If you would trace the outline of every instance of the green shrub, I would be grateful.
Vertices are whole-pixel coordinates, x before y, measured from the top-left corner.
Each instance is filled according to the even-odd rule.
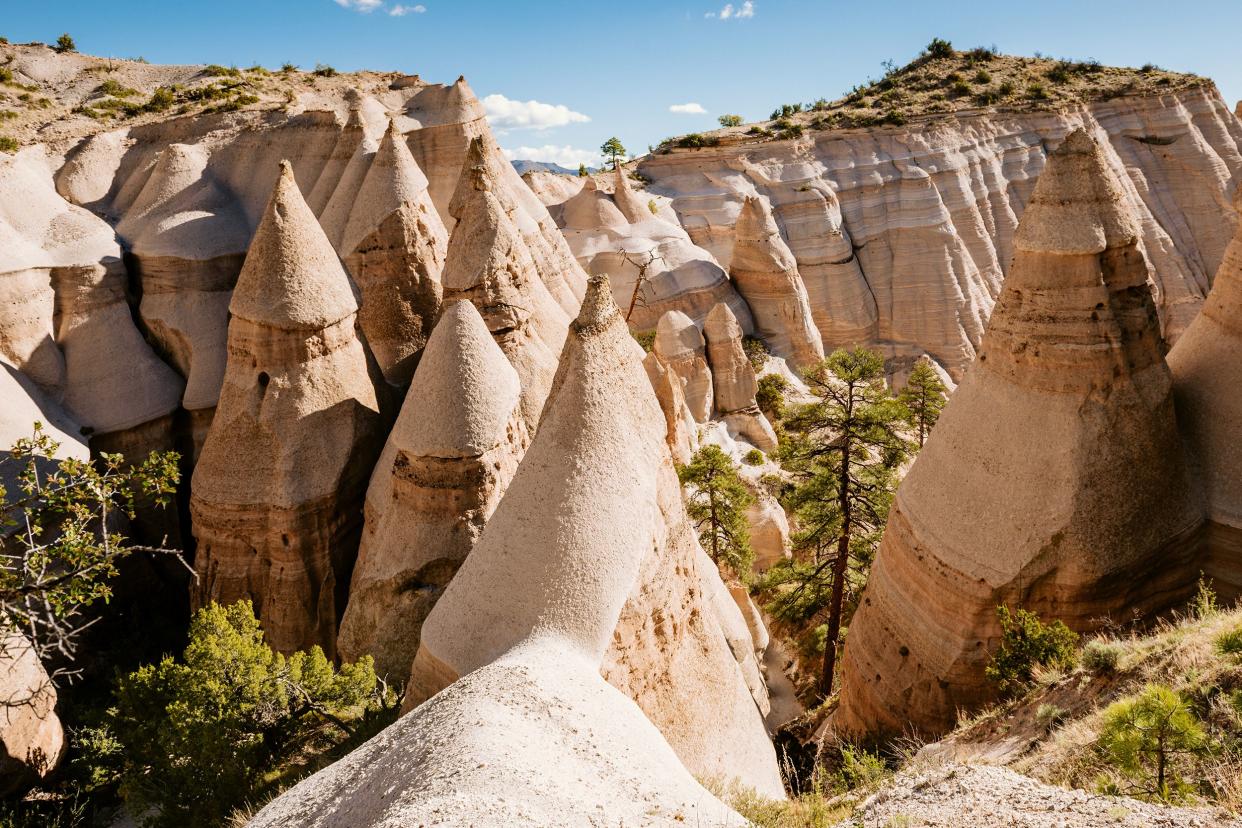
[[[170,87],[158,87],[152,94],[151,98],[143,105],[142,110],[146,112],[162,112],[171,108],[177,101],[175,92]]]
[[[971,94],[972,90],[969,84],[963,81],[958,81],[950,86],[950,93],[955,97],[963,97]]]
[[[111,96],[119,98],[127,98],[138,94],[137,90],[126,87],[112,79],[107,79],[94,90],[98,94]]]
[[[718,123],[723,127],[734,127],[742,125],[744,121],[742,116],[738,114],[726,114],[718,117]]]
[[[158,664],[143,667],[119,680],[111,724],[125,752],[120,791],[134,813],[154,812],[148,823],[158,826],[217,826],[235,807],[254,795],[263,775],[304,742],[311,729],[329,726],[351,734],[351,722],[377,703],[377,679],[370,656],[337,670],[318,647],[286,657],[268,647],[248,601],[227,607],[213,604],[199,611],[191,622],[189,643],[180,662],[167,657]]]
[[[7,37],[0,36],[0,45],[8,45],[9,41]]]
[[[1044,74],[1049,80],[1056,84],[1067,83],[1070,79],[1070,65],[1065,61],[1060,61]]]
[[[675,142],[678,147],[692,149],[714,146],[719,145],[719,139],[714,136],[707,136],[697,133],[692,133],[681,137]]]
[[[755,371],[761,370],[771,352],[766,343],[761,339],[750,336],[743,336],[743,349],[747,357]]]
[[[0,83],[9,84],[13,82],[14,77],[12,71],[6,67],[0,67]]]
[[[1219,606],[1216,594],[1210,582],[1202,572],[1198,580],[1196,593],[1190,604],[1190,612],[1192,617],[1199,620],[1204,620],[1216,616],[1219,612]]]
[[[651,353],[654,347],[654,343],[656,338],[655,330],[643,332],[633,332],[632,336],[643,348],[644,352]]]
[[[1116,644],[1097,640],[1087,642],[1082,651],[1081,660],[1083,667],[1093,674],[1108,674],[1116,671],[1122,652],[1121,647]]]
[[[202,70],[202,74],[211,77],[238,77],[242,74],[237,67],[226,67],[219,65],[213,64],[207,66]]]
[[[999,94],[1003,97],[1007,97],[1013,95],[1016,91],[1016,86],[1012,81],[1006,80],[1001,83],[998,87]]]
[[[1072,666],[1078,636],[1058,620],[1045,625],[1034,613],[1021,609],[1011,612],[1007,606],[997,606],[997,615],[1002,633],[1001,645],[985,669],[985,676],[995,684],[1002,693],[1014,694],[1030,686],[1036,666],[1053,668]]]
[[[8,136],[0,136],[0,153],[12,154],[17,152],[20,146],[17,140]]]
[[[10,110],[0,110],[0,121],[15,119],[19,117],[19,114],[17,112]]]
[[[1098,743],[1107,760],[1132,782],[1136,792],[1167,801],[1180,798],[1190,792],[1191,786],[1182,779],[1179,773],[1179,759],[1203,752],[1208,746],[1207,737],[1198,719],[1177,693],[1165,686],[1155,684],[1146,686],[1142,692],[1115,702],[1104,711]]]
[[[859,747],[844,745],[841,748],[841,764],[830,776],[830,786],[834,793],[842,794],[862,788],[870,787],[881,781],[889,774],[889,770],[881,756]]]
[[[659,208],[657,202],[653,199],[648,201],[647,206],[650,212],[654,215],[659,215]]]
[[[772,419],[779,421],[784,415],[784,393],[788,387],[788,381],[782,376],[778,374],[769,374],[759,378],[757,384],[756,401],[760,409]]]
[[[746,465],[755,466],[761,466],[765,461],[765,455],[760,449],[751,449],[743,456],[742,460]]]
[[[1036,82],[1028,85],[1027,90],[1027,97],[1033,100],[1046,100],[1050,97],[1044,84]]]
[[[924,50],[927,56],[933,58],[943,58],[952,57],[955,53],[950,41],[938,37],[933,39]]]
[[[297,65],[289,62],[286,62],[282,64],[280,71],[286,74],[294,72],[299,71]]]
[[[1036,709],[1036,720],[1043,728],[1050,730],[1066,718],[1067,711],[1057,705],[1049,703],[1043,703]]]
[[[1216,637],[1214,641],[1214,646],[1217,653],[1235,660],[1242,661],[1242,626],[1225,632]]]
[[[880,119],[880,123],[895,126],[901,126],[907,124],[907,119],[905,115],[902,111],[895,109],[891,109]]]
[[[248,73],[263,76],[268,76],[272,74],[270,70],[259,64],[256,64],[249,67],[245,70]]]
[[[776,120],[782,118],[787,118],[804,110],[802,103],[794,103],[792,104],[784,104],[775,109],[771,115],[769,120]]]
[[[973,77],[973,82],[977,84],[989,84],[993,80],[991,75],[986,69],[979,69]]]
[[[57,40],[53,48],[58,53],[66,53],[76,51],[76,45],[73,39],[68,33],[63,33]]]
[[[316,64],[313,74],[320,77],[335,77],[338,73],[333,66],[324,64]]]

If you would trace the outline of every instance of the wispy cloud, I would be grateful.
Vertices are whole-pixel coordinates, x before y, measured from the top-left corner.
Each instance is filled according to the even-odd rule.
[[[533,100],[525,101],[511,100],[501,94],[492,94],[484,97],[482,101],[489,123],[497,129],[550,129],[576,123],[588,123],[591,119],[586,115],[572,110],[564,105],[554,105]]]
[[[709,19],[713,19],[728,20],[732,19],[736,20],[749,19],[755,17],[755,5],[753,0],[746,0],[736,7],[731,3],[727,3],[723,8],[718,11],[706,12],[705,17]]]
[[[680,114],[691,114],[693,115],[706,114],[707,110],[697,102],[689,102],[689,103],[669,105],[669,112]]]
[[[349,9],[363,13],[369,13],[383,6],[383,0],[334,0],[338,5],[344,8]]]
[[[334,0],[335,3],[343,8],[366,14],[382,9],[386,11],[389,16],[400,17],[410,14],[422,14],[428,10],[424,4],[408,5],[396,3],[385,7],[385,0]]]
[[[597,167],[603,160],[598,150],[582,149],[568,145],[560,146],[549,144],[539,147],[521,146],[510,149],[502,148],[504,156],[510,160],[528,160],[554,163],[572,169],[581,164]]]

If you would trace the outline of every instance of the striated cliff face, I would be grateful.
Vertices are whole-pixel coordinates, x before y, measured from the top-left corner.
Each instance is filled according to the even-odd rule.
[[[762,142],[740,136],[723,136],[719,146],[651,155],[638,166],[653,192],[669,197],[689,236],[728,269],[733,258],[734,228],[746,198],[758,196],[768,202],[802,275],[825,350],[860,342],[875,345],[897,360],[928,352],[957,379],[974,357],[1013,255],[1015,230],[1051,146],[1080,125],[1101,140],[1108,165],[1120,179],[1128,207],[1135,213],[1164,337],[1173,342],[1196,315],[1238,220],[1230,200],[1242,171],[1242,125],[1210,84],[1157,96],[1116,98],[1053,111],[960,113],[898,127],[810,131],[798,139]]]

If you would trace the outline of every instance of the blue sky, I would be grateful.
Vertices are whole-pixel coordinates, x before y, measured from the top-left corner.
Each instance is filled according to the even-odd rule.
[[[995,45],[1005,52],[1097,59],[1107,64],[1140,65],[1147,62],[1214,77],[1231,106],[1242,96],[1242,0],[1061,0],[936,3],[893,0],[885,3],[829,0],[638,0],[628,3],[492,0],[109,0],[0,0],[0,34],[15,42],[49,41],[68,30],[84,52],[168,63],[280,64],[288,60],[308,68],[322,61],[344,71],[362,68],[420,73],[425,79],[449,82],[463,72],[492,113],[502,145],[517,155],[573,163],[594,160],[600,143],[614,133],[635,153],[670,135],[711,128],[720,113],[737,112],[752,120],[765,117],[778,103],[836,97],[856,83],[880,75],[886,58],[905,63],[934,36],[949,38],[956,46]]]

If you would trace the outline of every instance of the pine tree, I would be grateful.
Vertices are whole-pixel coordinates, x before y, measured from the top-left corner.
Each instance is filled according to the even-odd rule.
[[[909,414],[886,388],[882,357],[864,348],[837,351],[807,371],[804,378],[816,401],[790,408],[784,420],[789,436],[781,445],[781,463],[794,482],[781,500],[795,518],[794,556],[773,566],[761,586],[775,595],[767,607],[777,618],[798,626],[813,624],[824,631],[824,658],[820,689],[826,699],[832,691],[847,595],[852,606],[864,583],[886,522],[899,467],[910,448],[899,430]]]
[[[627,151],[620,139],[614,136],[610,138],[601,145],[601,153],[612,161],[614,170],[618,167],[620,160],[625,158]]]
[[[699,531],[699,541],[719,568],[730,570],[737,579],[744,582],[748,580],[754,558],[745,511],[754,499],[746,488],[732,460],[717,446],[707,444],[695,454],[690,463],[678,470],[679,479],[688,489],[686,497],[687,513]]]
[[[934,426],[947,401],[947,388],[928,360],[924,358],[919,360],[912,371],[906,385],[899,395],[899,399],[909,412],[909,424],[917,431],[919,448],[923,446],[926,438]]]
[[[588,172],[587,168],[584,164],[580,163],[578,170],[578,177],[588,177]]]

